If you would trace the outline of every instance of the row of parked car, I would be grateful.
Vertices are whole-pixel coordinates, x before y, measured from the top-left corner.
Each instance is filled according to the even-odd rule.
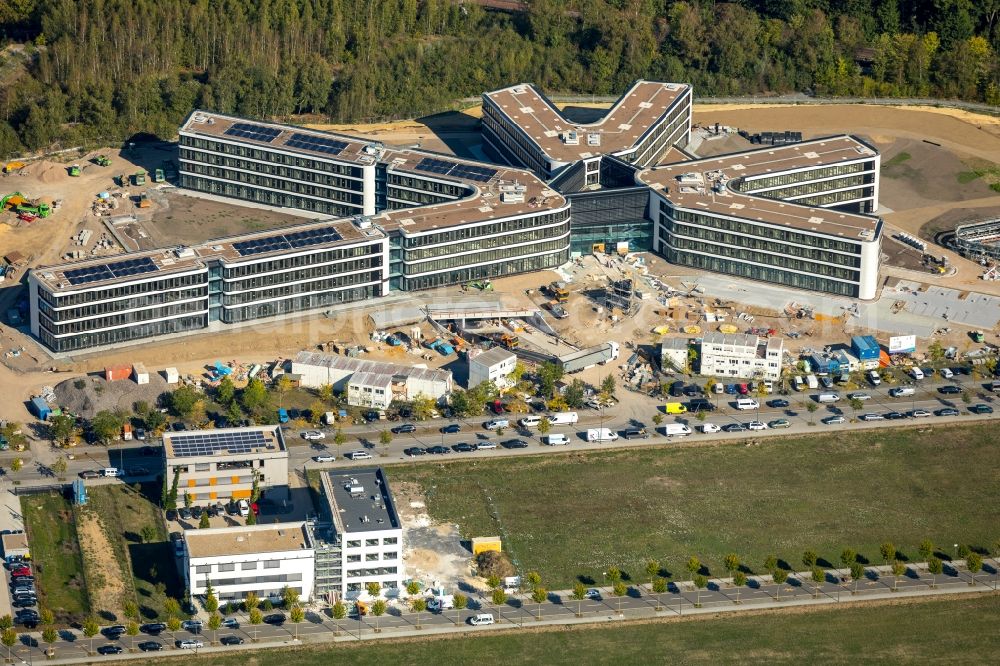
[[[237,501],[231,501],[225,504],[220,504],[205,506],[180,507],[176,510],[172,509],[166,510],[166,517],[168,521],[179,520],[200,520],[203,513],[212,518],[223,515],[247,517],[252,509],[256,515],[259,511],[256,505],[244,499]]]
[[[16,610],[16,622],[28,627],[36,626],[39,620],[37,609],[37,594],[35,586],[35,579],[30,563],[21,556],[8,556],[3,563],[9,575],[9,589],[11,605]]]

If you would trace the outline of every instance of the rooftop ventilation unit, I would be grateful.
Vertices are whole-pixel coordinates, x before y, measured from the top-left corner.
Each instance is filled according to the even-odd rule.
[[[347,489],[351,495],[364,495],[364,486],[359,484],[351,484],[353,485],[348,485]]]
[[[587,142],[589,146],[601,146],[601,135],[598,133],[588,133],[587,138]]]
[[[678,175],[677,178],[678,182],[682,185],[694,186],[699,185],[704,185],[704,178],[702,174],[694,172],[689,172]]]
[[[354,224],[357,228],[363,230],[372,228],[372,222],[370,217],[362,215],[356,215],[353,219]]]
[[[502,204],[519,203],[524,203],[527,189],[525,185],[518,183],[510,183],[500,185],[500,199]]]
[[[195,256],[195,252],[192,248],[188,247],[180,247],[175,250],[175,255],[179,258],[186,258]]]
[[[568,131],[561,134],[563,142],[567,145],[579,145],[579,137],[577,131]]]
[[[192,118],[192,122],[200,123],[204,123],[209,121],[209,117],[205,114],[197,113]]]

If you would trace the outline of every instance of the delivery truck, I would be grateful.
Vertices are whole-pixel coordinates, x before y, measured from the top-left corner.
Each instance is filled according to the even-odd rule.
[[[611,442],[616,441],[619,437],[617,433],[608,428],[591,428],[586,431],[587,439],[588,442]]]

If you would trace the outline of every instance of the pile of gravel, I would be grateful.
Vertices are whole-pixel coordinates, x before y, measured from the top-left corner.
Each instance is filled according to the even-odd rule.
[[[81,378],[67,380],[57,385],[54,390],[58,406],[75,415],[90,418],[100,411],[107,410],[112,411],[119,408],[131,412],[135,402],[144,401],[151,406],[156,406],[161,395],[170,391],[173,387],[167,384],[163,376],[158,373],[150,373],[150,380],[148,384],[138,385],[131,379],[107,382],[101,375],[91,375]],[[83,388],[76,388],[81,382]]]

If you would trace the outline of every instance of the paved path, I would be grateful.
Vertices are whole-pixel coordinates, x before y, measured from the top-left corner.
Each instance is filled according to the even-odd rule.
[[[612,597],[610,588],[600,588],[603,599],[575,601],[569,591],[550,592],[548,601],[539,605],[525,597],[514,597],[498,608],[484,598],[472,598],[468,609],[440,614],[425,612],[418,615],[393,602],[386,616],[332,620],[326,610],[310,610],[300,625],[249,625],[244,614],[236,615],[242,626],[236,630],[205,631],[201,637],[207,646],[196,652],[205,653],[328,642],[489,631],[503,628],[625,621],[629,620],[822,605],[831,606],[852,602],[963,594],[996,593],[1000,582],[996,561],[990,560],[974,580],[962,561],[946,563],[944,575],[931,576],[922,565],[910,565],[905,575],[896,580],[885,567],[866,567],[866,577],[854,584],[843,570],[827,570],[825,582],[816,585],[807,572],[793,573],[785,584],[776,585],[767,577],[752,576],[747,586],[736,590],[729,579],[711,579],[706,590],[695,590],[690,582],[671,583],[667,592],[659,595],[650,592],[646,583],[632,584],[624,597]],[[52,645],[55,657],[45,663],[83,663],[94,659],[88,656],[90,641],[73,630],[63,630],[59,641]],[[39,632],[24,632],[13,651],[23,662],[44,658]],[[174,642],[193,637],[184,631],[153,638],[141,635],[134,639],[135,645],[145,640],[156,640],[164,645],[163,655],[191,655],[193,651],[174,649]],[[467,621],[473,614],[491,612],[498,621],[493,626],[473,627]],[[238,635],[246,642],[240,647],[211,646],[220,637]],[[127,650],[133,640],[126,636],[117,641],[95,638],[94,648],[114,642]],[[147,657],[142,652],[100,658],[114,660]]]

